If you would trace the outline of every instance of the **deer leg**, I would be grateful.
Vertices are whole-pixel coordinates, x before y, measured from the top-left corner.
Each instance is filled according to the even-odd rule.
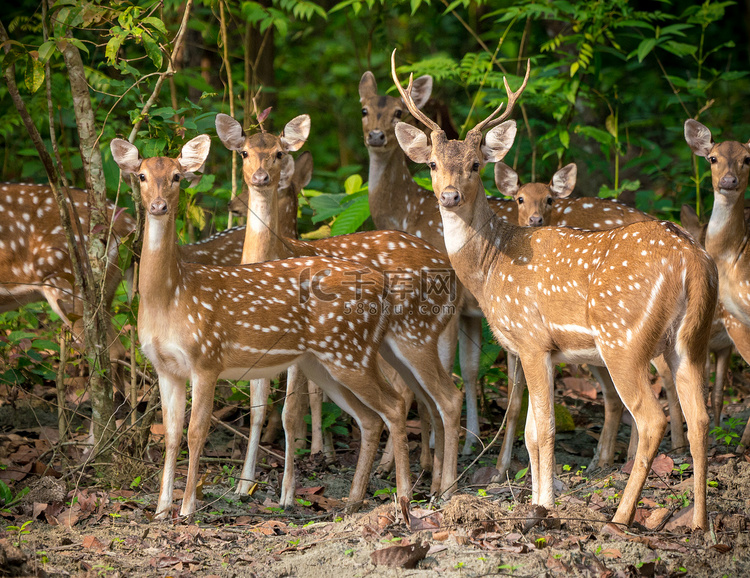
[[[461,327],[459,334],[459,349],[460,363],[465,392],[466,406],[466,439],[461,454],[469,456],[472,452],[472,445],[479,442],[479,430],[477,392],[478,373],[482,334],[481,317],[461,315]]]
[[[450,494],[454,489],[458,455],[458,433],[460,425],[461,399],[451,379],[441,364],[434,362],[438,354],[438,350],[432,343],[416,348],[411,342],[389,338],[383,354],[394,356],[391,362],[399,371],[420,402],[428,408],[435,435],[435,448],[433,474],[431,491],[435,493]]]
[[[513,446],[516,438],[516,434],[526,383],[524,372],[518,357],[508,351],[507,356],[509,396],[505,419],[505,431],[502,446],[497,461],[496,468],[500,471],[499,478],[504,479],[510,466]]]
[[[192,392],[192,403],[188,433],[189,464],[185,490],[182,505],[180,511],[180,516],[188,516],[194,513],[196,508],[196,488],[197,488],[200,459],[210,426],[215,386],[218,375],[200,374],[194,373],[191,378]]]
[[[431,450],[435,443],[431,444],[431,428],[432,418],[428,406],[420,401],[417,401],[417,408],[420,421],[420,466],[423,471],[429,472],[433,472],[433,458]],[[409,405],[407,404],[407,412]]]
[[[163,420],[165,428],[165,458],[160,491],[155,518],[166,519],[171,518],[172,501],[176,464],[179,453],[182,437],[186,405],[186,380],[159,371],[159,388],[162,405]]]
[[[676,387],[686,418],[688,429],[687,435],[693,460],[694,482],[694,501],[693,528],[707,529],[708,525],[706,502],[707,454],[707,445],[708,431],[710,422],[704,398],[704,391],[705,375],[704,370],[705,360],[690,360],[687,353],[679,359],[675,353],[670,360],[670,368],[675,377]]]
[[[610,466],[614,463],[614,454],[617,435],[624,407],[617,393],[608,370],[597,366],[589,366],[590,371],[601,386],[604,403],[604,422],[599,441],[589,467],[591,469]]]
[[[411,406],[414,399],[414,394],[405,384],[395,368],[386,362],[380,365],[384,375],[391,385],[397,388],[403,397],[408,411]],[[393,438],[389,435],[381,460],[376,470],[375,475],[382,478],[386,478],[393,469],[394,463]],[[429,449],[429,431],[428,434],[427,445],[421,448],[420,465],[423,464],[425,449],[427,452],[427,460],[429,463],[429,471],[432,468],[431,457]]]
[[[714,426],[719,427],[721,423],[721,418],[723,409],[724,385],[731,356],[732,350],[731,346],[715,352],[716,366],[715,380],[712,395],[713,416]]]
[[[311,438],[310,451],[311,455],[323,452],[322,409],[323,397],[323,391],[318,385],[313,382],[308,380],[307,386],[308,390],[311,421]]]
[[[284,508],[292,508],[295,504],[295,494],[296,486],[294,458],[296,453],[292,449],[295,444],[300,422],[304,423],[303,419],[305,406],[303,397],[305,381],[308,385],[312,384],[296,365],[287,368],[287,387],[285,401],[282,413],[282,423],[285,435],[285,457],[284,472],[281,489],[280,506]]]
[[[671,448],[674,450],[687,447],[683,424],[683,416],[678,396],[675,387],[674,376],[663,356],[659,356],[651,362],[656,368],[661,378],[664,390],[667,397],[670,419]]]
[[[529,395],[529,405],[525,431],[532,475],[532,503],[551,508],[554,504],[554,483],[555,461],[554,451],[555,425],[553,389],[553,366],[550,351],[521,355],[521,360],[526,378]]]
[[[633,417],[638,433],[638,442],[634,465],[618,508],[613,518],[614,523],[629,525],[632,521],[640,494],[667,426],[667,420],[661,407],[650,388],[648,367],[645,363],[641,367],[625,366],[617,366],[614,362],[607,364],[615,386],[623,402]]]
[[[250,417],[250,432],[245,460],[243,466],[241,476],[235,491],[238,494],[243,495],[247,494],[255,477],[255,470],[261,434],[270,387],[270,380],[266,379],[255,379],[250,381],[251,404]]]

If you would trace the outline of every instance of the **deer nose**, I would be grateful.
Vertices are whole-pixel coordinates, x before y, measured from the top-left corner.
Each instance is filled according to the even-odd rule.
[[[720,178],[720,188],[729,189],[736,188],[738,184],[738,180],[736,176],[732,175],[726,175]]]
[[[167,210],[167,204],[165,199],[161,198],[156,198],[150,205],[149,210],[150,214],[156,216],[160,216],[166,214]]]
[[[367,145],[376,146],[383,146],[385,143],[385,134],[380,130],[373,130],[368,133]]]
[[[263,186],[268,185],[270,181],[270,177],[266,170],[262,169],[258,169],[251,177],[251,183],[256,186]]]
[[[461,198],[459,191],[451,187],[444,190],[440,195],[440,203],[442,207],[450,208],[458,206],[460,202]]]
[[[537,226],[541,226],[545,223],[543,223],[543,219],[541,216],[537,215],[532,215],[531,217],[530,215],[528,222],[528,226],[536,227]]]

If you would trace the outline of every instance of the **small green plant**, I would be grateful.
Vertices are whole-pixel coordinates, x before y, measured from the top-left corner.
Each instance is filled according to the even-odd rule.
[[[373,495],[376,497],[382,495],[393,495],[397,493],[397,489],[395,488],[381,488],[383,489],[376,490]]]
[[[355,548],[350,548],[346,550],[345,549],[344,554],[347,556],[352,557],[356,550]]]
[[[514,477],[515,481],[519,481],[525,477],[528,471],[528,467],[527,467],[520,470],[516,473]]]
[[[4,508],[9,508],[18,502],[29,492],[29,488],[25,487],[14,496],[10,488],[2,481],[0,481],[0,505]],[[5,470],[5,467],[1,468]]]
[[[300,542],[300,539],[298,538],[296,539],[292,539],[288,540],[288,542],[289,546],[294,547],[298,546]]]
[[[334,522],[338,523],[343,521],[343,518],[339,516],[337,516],[334,520]]]
[[[403,539],[402,538],[397,536],[395,537],[389,538],[385,538],[381,539],[381,542],[384,543],[390,543],[399,542]]]
[[[542,549],[546,547],[547,543],[546,538],[542,537],[536,539],[535,544],[537,548],[538,549]]]
[[[267,507],[266,510],[271,513],[276,514],[280,514],[284,513],[284,509],[280,507]]]
[[[465,565],[465,563],[463,562],[459,562],[454,565],[454,569],[462,569]]]
[[[313,525],[315,522],[311,520],[311,521],[306,522],[303,526],[303,528],[307,528]]]
[[[707,484],[708,486],[714,488],[718,488],[719,484],[718,481],[714,480],[711,480],[707,482]]]
[[[734,417],[732,417],[725,420],[724,424],[713,428],[710,432],[710,435],[714,437],[718,443],[722,443],[725,445],[733,445],[740,436],[735,430],[743,425],[742,421]]]
[[[236,480],[233,474],[235,470],[236,466],[229,466],[225,464],[222,467],[222,471],[224,475],[227,479],[228,485],[229,483],[230,488],[234,488],[236,485]]]
[[[26,540],[22,540],[22,536],[29,534],[31,532],[27,528],[34,520],[29,520],[25,522],[20,526],[14,525],[5,526],[6,531],[10,533],[15,533],[17,536],[17,541],[13,545],[19,548],[22,543],[26,543]]]
[[[479,490],[478,488],[477,495],[480,497],[487,497],[488,495],[486,489],[484,489],[480,488]]]
[[[683,463],[678,466],[673,467],[673,471],[674,471],[679,474],[681,482],[684,476],[684,475],[690,467],[690,463]]]
[[[130,485],[130,488],[135,490],[139,488],[142,480],[141,481],[141,476],[136,476],[133,480]]]
[[[516,570],[522,567],[522,565],[503,564],[498,566],[498,572],[501,571],[505,571],[510,574],[513,575],[515,571]]]
[[[565,472],[569,472],[572,470],[572,466],[568,464],[566,464],[562,466],[563,471]]]
[[[313,503],[309,501],[302,498],[296,498],[297,503],[305,507],[310,507],[312,504]]]
[[[39,558],[39,562],[42,564],[47,564],[49,563],[49,559],[47,555],[46,551],[36,551],[35,555]]]

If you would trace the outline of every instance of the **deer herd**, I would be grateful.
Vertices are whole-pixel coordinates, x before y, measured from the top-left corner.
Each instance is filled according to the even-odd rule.
[[[181,182],[203,169],[212,140],[205,134],[186,142],[177,158],[142,158],[134,144],[115,138],[109,145],[118,168],[138,182],[146,215],[139,278],[138,335],[141,349],[158,374],[167,447],[156,516],[171,518],[175,477],[190,383],[191,410],[188,431],[189,466],[180,516],[195,513],[200,457],[209,431],[217,379],[251,380],[250,442],[237,491],[246,494],[252,484],[271,378],[287,370],[283,416],[286,450],[280,505],[295,505],[294,451],[305,442],[307,401],[311,402],[314,452],[322,449],[319,406],[324,394],[352,416],[360,431],[359,455],[347,505],[353,510],[364,499],[384,424],[390,435],[379,473],[394,468],[398,500],[407,509],[412,492],[405,417],[416,397],[423,427],[420,467],[431,472],[431,494],[446,497],[456,489],[458,455],[471,453],[480,441],[476,392],[483,318],[508,356],[509,397],[505,440],[497,461],[502,477],[507,470],[524,388],[529,390],[524,440],[530,457],[533,504],[554,506],[554,368],[557,363],[587,364],[602,387],[606,414],[593,465],[610,465],[623,408],[634,420],[630,451],[635,463],[611,524],[629,525],[668,423],[674,448],[685,447],[684,417],[694,473],[693,527],[707,529],[706,486],[709,419],[705,393],[710,352],[716,357],[716,382],[711,399],[715,425],[721,422],[724,376],[733,347],[750,363],[750,255],[743,199],[750,172],[750,145],[738,142],[715,143],[708,128],[690,118],[683,127],[690,150],[710,163],[715,202],[707,227],[686,207],[681,215],[684,229],[612,200],[570,197],[578,177],[575,163],[563,166],[548,183],[521,184],[515,171],[502,162],[513,145],[517,128],[509,114],[529,81],[529,69],[515,93],[505,84],[509,101],[471,129],[462,140],[449,140],[441,127],[421,111],[432,91],[432,77],[410,78],[405,89],[397,77],[394,50],[390,71],[401,98],[379,94],[373,74],[366,71],[359,84],[364,140],[369,153],[369,204],[375,231],[304,242],[297,237],[297,194],[310,180],[313,160],[308,152],[292,158],[310,136],[310,116],[301,115],[288,122],[279,136],[263,131],[246,135],[240,122],[222,113],[215,118],[220,143],[241,156],[246,191],[229,208],[247,216],[247,223],[191,245],[178,245],[176,224]],[[5,184],[0,185],[0,312],[43,299],[73,329],[82,309],[58,212],[48,186]],[[118,243],[135,228],[135,221],[113,204],[105,303],[110,304],[123,274],[117,266]],[[463,396],[450,377],[458,344],[466,404],[465,445],[459,449]],[[69,208],[79,221],[78,242],[89,220],[85,193],[75,190]],[[669,405],[669,420],[650,387],[650,364],[661,374]],[[493,163],[496,187],[511,200],[486,195],[480,175],[486,163]],[[412,177],[406,159],[429,167],[433,191],[420,187]],[[430,131],[403,122],[408,113]],[[113,357],[122,349],[113,332]],[[750,427],[740,443],[750,445]]]

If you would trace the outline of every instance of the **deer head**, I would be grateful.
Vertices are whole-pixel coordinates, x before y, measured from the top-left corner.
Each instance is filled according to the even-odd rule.
[[[442,211],[449,211],[461,214],[470,210],[462,207],[472,207],[478,195],[484,195],[484,189],[480,176],[481,169],[488,163],[501,161],[512,146],[516,133],[516,123],[512,120],[504,120],[509,116],[515,102],[527,84],[529,73],[528,67],[523,84],[517,92],[510,91],[506,80],[505,85],[509,96],[508,107],[501,117],[495,119],[502,106],[468,132],[464,140],[448,140],[443,129],[419,110],[411,96],[414,76],[410,76],[408,87],[404,91],[396,74],[394,49],[392,56],[392,77],[412,115],[433,131],[430,144],[425,133],[417,128],[402,122],[396,125],[396,135],[401,147],[409,158],[415,162],[427,164],[431,171],[433,189]],[[483,129],[491,127],[490,131],[483,136]]]
[[[210,136],[201,135],[194,138],[184,145],[179,156],[175,159],[164,157],[156,157],[143,160],[135,146],[126,140],[116,138],[111,141],[110,146],[114,159],[124,175],[133,174],[139,178],[143,202],[149,214],[154,217],[162,217],[177,209],[180,189],[180,181],[194,177],[196,172],[202,170],[210,149]]]
[[[407,108],[403,99],[385,95],[379,95],[377,91],[377,84],[374,76],[371,71],[366,71],[361,78],[359,86],[363,131],[365,144],[371,152],[375,150],[393,150],[397,145],[394,129],[397,123],[402,119],[404,112]],[[421,109],[429,99],[432,90],[433,80],[428,74],[414,80],[413,92],[412,96],[417,107]]]
[[[540,183],[529,183],[522,186],[518,174],[506,164],[500,162],[495,164],[495,183],[498,189],[502,194],[513,197],[518,206],[518,225],[523,226],[542,226],[550,224],[550,217],[555,199],[567,198],[572,192],[575,186],[577,175],[577,167],[575,163],[571,163],[556,172],[548,185]]]
[[[309,135],[310,129],[310,116],[301,115],[289,121],[279,137],[263,131],[246,137],[240,123],[229,115],[219,113],[215,118],[217,133],[223,144],[230,150],[239,152],[243,160],[243,173],[246,184],[257,189],[274,189],[287,187],[294,173],[294,161],[289,153],[297,150],[303,146]]]
[[[734,200],[744,195],[748,185],[748,177],[750,173],[750,143],[742,143],[734,141],[728,141],[717,144],[713,140],[710,130],[699,122],[689,118],[685,123],[684,128],[685,138],[693,153],[708,159],[711,169],[713,189],[729,199]]]

